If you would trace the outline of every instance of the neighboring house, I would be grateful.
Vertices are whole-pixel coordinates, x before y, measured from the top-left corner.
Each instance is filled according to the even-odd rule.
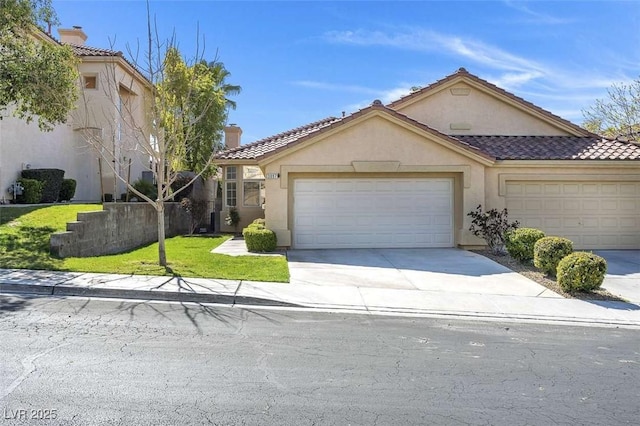
[[[264,184],[264,192],[259,191],[267,227],[276,232],[279,245],[297,248],[438,247],[473,247],[484,243],[469,232],[470,218],[466,215],[480,204],[485,209],[508,207],[509,219],[519,221],[521,226],[538,228],[549,234],[572,239],[576,248],[623,249],[640,248],[640,146],[631,142],[604,139],[461,69],[455,73],[386,106],[376,100],[371,106],[342,118],[329,118],[249,144],[226,150],[218,155],[218,164],[223,166],[223,217],[231,205],[236,205],[246,222],[259,212],[243,210],[245,199],[255,205],[255,193]],[[245,169],[258,166],[266,180],[246,180]]]
[[[101,201],[103,194],[111,194],[116,198],[125,191],[125,184],[116,180],[112,170],[114,164],[124,176],[129,175],[132,182],[142,177],[142,170],[149,170],[149,159],[136,149],[136,141],[129,132],[131,122],[143,123],[146,118],[145,99],[150,93],[151,84],[120,52],[85,46],[87,37],[80,27],[69,29],[59,29],[60,43],[70,45],[79,60],[80,84],[82,88],[75,110],[70,113],[67,123],[56,126],[52,132],[42,132],[34,122],[30,124],[11,116],[3,117],[0,123],[0,198],[6,202],[12,198],[7,190],[25,168],[56,168],[64,170],[66,178],[73,178],[78,182],[74,201]],[[102,152],[108,157],[115,157],[116,161],[99,160],[100,156],[95,148],[86,143],[89,137],[103,140]],[[42,36],[43,42],[59,43],[51,38]]]

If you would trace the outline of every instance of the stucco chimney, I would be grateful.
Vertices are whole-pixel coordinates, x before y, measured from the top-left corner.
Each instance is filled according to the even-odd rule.
[[[236,148],[240,146],[240,140],[242,132],[241,128],[234,124],[230,124],[224,128],[225,134],[225,148],[227,149]]]
[[[70,29],[58,29],[59,36],[62,43],[67,43],[80,46],[83,46],[88,38],[86,34],[80,26],[74,26]]]

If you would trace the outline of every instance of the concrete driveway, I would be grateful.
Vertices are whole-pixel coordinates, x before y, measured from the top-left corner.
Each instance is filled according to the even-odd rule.
[[[474,294],[489,294],[546,297],[562,297],[548,289],[480,255],[460,249],[447,248],[445,249],[343,249],[321,250],[290,250],[287,255],[292,284],[302,284],[324,286],[348,286],[432,291]]]
[[[593,252],[607,260],[607,274],[603,283],[601,286],[611,293],[621,297],[635,304],[640,305],[640,250],[597,250]]]

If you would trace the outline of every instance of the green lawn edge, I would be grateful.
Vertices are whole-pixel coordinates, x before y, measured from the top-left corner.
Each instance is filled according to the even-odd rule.
[[[166,239],[168,269],[158,265],[158,242],[120,254],[80,258],[57,259],[49,254],[49,238],[51,233],[65,230],[67,222],[76,220],[77,213],[81,211],[101,210],[103,206],[92,204],[70,204],[64,205],[17,207],[0,207],[0,268],[9,269],[29,269],[73,272],[106,273],[134,275],[151,275],[217,279],[261,281],[288,283],[290,278],[287,261],[284,256],[233,256],[211,253],[213,249],[231,237],[229,236],[178,236]]]

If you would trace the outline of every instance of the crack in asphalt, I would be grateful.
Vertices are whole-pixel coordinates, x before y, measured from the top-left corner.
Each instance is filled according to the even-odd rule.
[[[12,393],[19,385],[27,379],[30,374],[37,370],[37,366],[35,365],[35,361],[39,358],[46,355],[55,350],[61,347],[69,345],[71,343],[64,343],[38,353],[24,358],[21,362],[23,367],[23,371],[21,375],[14,380],[5,390],[0,393],[0,401]]]

